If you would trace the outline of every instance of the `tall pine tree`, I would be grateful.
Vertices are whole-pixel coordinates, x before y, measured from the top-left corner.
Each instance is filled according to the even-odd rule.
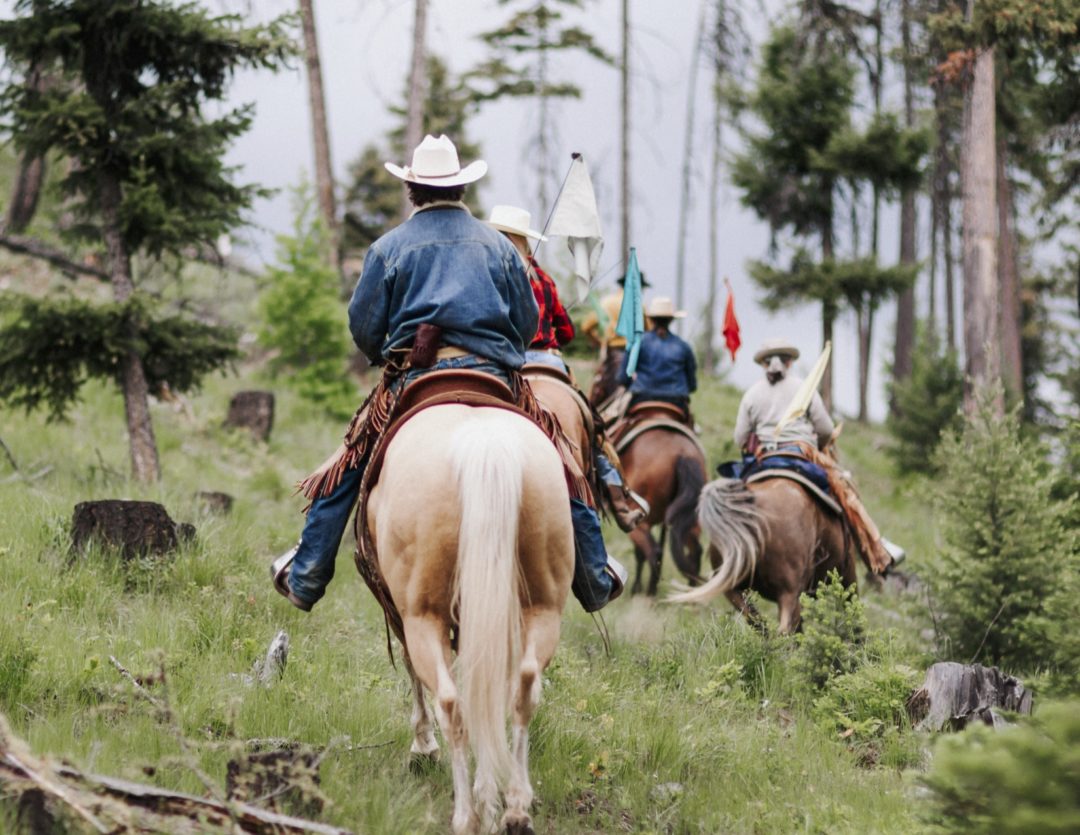
[[[116,305],[134,310],[141,306],[130,262],[139,251],[154,257],[212,243],[220,234],[241,222],[241,214],[259,190],[236,184],[221,158],[229,143],[249,128],[251,108],[237,108],[212,118],[203,113],[206,103],[223,100],[230,77],[238,67],[276,68],[293,49],[284,20],[249,29],[238,16],[214,16],[194,3],[178,4],[156,0],[18,0],[16,18],[0,22],[0,47],[15,66],[46,70],[53,81],[44,89],[30,82],[10,84],[0,100],[16,146],[27,155],[58,154],[72,160],[60,184],[80,222],[73,231],[87,240],[104,242],[108,275]],[[148,376],[138,331],[145,317],[134,315],[114,317],[127,331],[116,336],[127,344],[116,378],[123,391],[134,477],[147,482],[160,478],[160,466],[148,406]],[[49,355],[64,374],[86,359],[60,351]]]

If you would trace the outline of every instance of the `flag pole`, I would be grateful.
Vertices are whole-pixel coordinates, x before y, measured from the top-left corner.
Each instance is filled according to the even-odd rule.
[[[565,174],[555,198],[550,209],[541,232],[541,236],[546,236],[546,234],[562,193],[573,167],[574,163],[583,156],[578,152],[571,152],[572,161]],[[533,250],[533,256],[535,257],[541,246],[544,241],[540,239]]]

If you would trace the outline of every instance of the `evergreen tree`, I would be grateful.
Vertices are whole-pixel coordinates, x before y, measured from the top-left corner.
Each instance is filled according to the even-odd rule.
[[[314,205],[308,189],[304,188],[297,195],[297,209],[293,235],[278,237],[279,265],[269,271],[270,287],[260,298],[260,343],[274,351],[269,365],[271,373],[283,380],[307,400],[336,417],[346,419],[353,414],[357,403],[357,390],[348,373],[351,345],[343,324],[343,313],[339,296],[340,284],[338,274],[332,263],[333,241],[320,217],[315,216]]]
[[[1050,662],[1052,651],[1043,614],[1044,602],[1061,584],[1062,570],[1069,565],[1070,540],[1067,535],[1068,503],[1052,499],[1056,475],[1038,443],[1022,434],[1015,410],[1001,417],[996,407],[1001,391],[980,393],[978,408],[968,416],[961,431],[945,434],[936,458],[943,474],[936,486],[935,505],[943,524],[945,548],[931,578],[931,604],[943,656],[966,663],[988,663],[1019,671],[1034,670]]]
[[[413,148],[406,145],[406,109],[394,106],[390,111],[402,121],[387,136],[382,144],[368,144],[348,167],[348,183],[346,191],[345,238],[346,249],[362,252],[377,238],[400,222],[400,203],[403,190],[401,181],[387,172],[382,164],[387,160],[410,161]],[[444,61],[435,55],[429,55],[427,68],[428,96],[423,113],[423,134],[445,134],[453,140],[463,162],[481,156],[480,147],[468,139],[467,122],[475,107],[470,90],[450,72]],[[476,189],[467,189],[466,201],[474,211],[478,210]]]
[[[835,248],[834,195],[839,179],[835,166],[825,153],[832,139],[847,128],[854,94],[854,69],[840,48],[827,41],[808,49],[793,28],[775,28],[764,48],[756,87],[748,105],[766,130],[745,135],[746,150],[733,159],[732,180],[742,192],[742,202],[769,223],[774,235],[786,228],[802,239],[814,235],[820,239],[821,261],[833,261]],[[763,266],[752,271],[756,278],[767,273],[773,281],[769,293],[786,304],[813,299],[821,304],[823,341],[832,340],[833,324],[841,303],[838,288],[826,284],[810,285],[807,280],[825,274],[805,270],[785,289],[781,283],[782,273]],[[831,365],[822,384],[823,397],[831,407]]]
[[[43,90],[31,83],[13,83],[4,91],[0,104],[17,147],[27,155],[57,153],[73,161],[60,184],[80,222],[72,231],[87,240],[104,241],[109,278],[117,305],[137,310],[138,296],[131,266],[132,256],[141,250],[152,256],[182,252],[194,245],[209,244],[239,221],[258,189],[235,184],[221,157],[231,141],[248,129],[251,110],[241,107],[211,119],[202,113],[206,102],[222,100],[233,72],[239,67],[277,67],[292,47],[281,20],[263,27],[245,28],[237,16],[215,17],[192,3],[178,5],[158,0],[18,0],[16,18],[0,22],[0,43],[9,61],[24,68],[35,66],[49,72],[53,82]],[[120,362],[119,379],[124,396],[134,477],[154,481],[161,473],[148,407],[149,376],[134,314],[113,317],[128,330],[111,335],[128,346]],[[64,373],[88,358],[58,351],[50,354],[41,374]]]
[[[962,402],[962,378],[955,352],[942,345],[938,336],[927,324],[919,330],[911,360],[911,370],[905,378],[894,376],[890,388],[890,401],[893,405],[886,424],[895,441],[888,450],[900,472],[908,473],[932,473],[938,460],[935,453],[943,432],[956,427]]]
[[[585,9],[586,0],[498,0],[499,5],[514,7],[510,18],[497,28],[482,33],[479,37],[492,51],[492,55],[468,73],[467,78],[478,102],[495,101],[506,97],[535,99],[538,107],[536,132],[534,140],[539,162],[538,181],[539,206],[548,209],[547,187],[556,177],[551,150],[556,139],[550,101],[560,98],[580,98],[582,90],[575,82],[554,80],[551,65],[554,54],[580,51],[608,65],[614,61],[596,42],[591,34],[579,26],[566,25],[563,11]]]

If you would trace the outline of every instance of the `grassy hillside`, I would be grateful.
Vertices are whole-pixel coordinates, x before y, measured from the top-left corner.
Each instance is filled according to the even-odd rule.
[[[318,746],[346,737],[359,748],[329,754],[322,768],[323,819],[365,833],[445,832],[450,810],[450,777],[445,767],[417,776],[407,769],[409,697],[406,675],[388,663],[381,614],[352,567],[350,542],[341,549],[336,582],[311,616],[294,610],[272,590],[267,578],[268,561],[296,541],[303,517],[291,487],[335,446],[342,427],[311,412],[285,389],[277,389],[278,412],[271,441],[264,445],[220,428],[231,392],[269,384],[250,368],[238,376],[215,379],[183,409],[160,403],[153,410],[165,477],[158,487],[130,483],[122,404],[116,392],[93,384],[67,424],[46,425],[39,416],[0,412],[0,434],[19,463],[21,477],[0,460],[0,608],[0,709],[36,751],[65,757],[88,769],[201,793],[192,763],[223,785],[226,763],[251,738],[282,737]],[[563,643],[545,681],[542,704],[533,726],[533,772],[538,832],[909,832],[915,824],[912,771],[922,742],[887,743],[871,757],[813,713],[814,692],[792,678],[792,641],[760,638],[734,619],[726,603],[692,611],[623,598],[604,612],[613,646],[608,656],[593,622],[572,600],[567,608]],[[163,503],[175,519],[195,522],[198,538],[170,561],[122,568],[106,553],[71,561],[67,533],[76,502],[103,498],[149,499]],[[870,507],[890,536],[911,546],[913,568],[932,550],[933,535],[916,485],[896,481],[884,459],[878,430],[862,426],[848,431],[843,445]],[[738,393],[708,381],[694,402],[713,466],[728,447]],[[233,675],[248,672],[278,628],[288,629],[293,646],[284,680],[272,689],[244,688]],[[171,702],[179,727],[170,726],[134,694],[108,660],[110,654],[138,675],[165,669],[167,686],[153,689]],[[224,518],[201,516],[194,494],[198,490],[222,490],[237,497],[233,512]],[[893,599],[875,594],[872,614],[877,634],[903,620]],[[883,642],[888,661],[911,660],[912,626]],[[629,541],[613,527],[605,531],[613,553],[630,560]]]

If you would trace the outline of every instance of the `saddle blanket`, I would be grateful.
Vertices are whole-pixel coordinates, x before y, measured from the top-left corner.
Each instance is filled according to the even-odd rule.
[[[720,464],[717,469],[719,474],[725,477],[746,480],[757,474],[767,470],[781,470],[792,471],[804,477],[827,495],[832,495],[829,485],[828,476],[823,468],[803,457],[796,447],[779,449],[780,454],[769,454],[759,459],[752,455],[747,455],[740,461],[731,461]]]

